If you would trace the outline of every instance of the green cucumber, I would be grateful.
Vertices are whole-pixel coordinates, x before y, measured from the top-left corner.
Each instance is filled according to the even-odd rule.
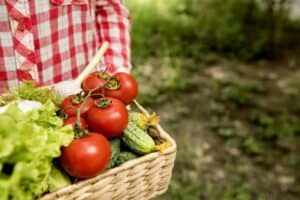
[[[123,151],[125,152],[120,152],[116,161],[116,166],[118,166],[130,160],[132,160],[138,157],[137,155],[131,152]]]
[[[122,140],[128,147],[130,149],[134,152],[138,153],[139,154],[147,154],[155,150],[155,144],[153,139],[149,136],[147,132],[138,127],[137,125],[130,121],[129,122],[126,128],[122,137]]]
[[[110,140],[111,152],[111,158],[109,163],[107,167],[109,169],[114,167],[118,164],[116,164],[118,157],[120,153],[120,144],[121,142],[119,138],[115,138],[115,139]]]

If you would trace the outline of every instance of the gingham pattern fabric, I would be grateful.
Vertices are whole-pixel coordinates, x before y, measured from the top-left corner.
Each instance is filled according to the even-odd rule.
[[[130,72],[130,18],[127,10],[120,0],[0,0],[0,88],[11,88],[16,86],[21,81],[25,79],[32,79],[45,85],[56,83],[76,77],[84,68],[104,41],[110,42],[110,47],[105,55],[103,64],[97,69],[107,67],[109,72],[112,73],[119,71]]]

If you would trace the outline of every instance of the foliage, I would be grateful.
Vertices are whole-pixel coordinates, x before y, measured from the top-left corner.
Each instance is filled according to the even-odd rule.
[[[203,41],[205,47],[209,50],[213,50],[246,59],[250,59],[264,54],[266,50],[268,33],[263,27],[259,27],[258,31],[253,31],[260,26],[259,22],[261,22],[263,18],[263,12],[259,7],[255,5],[252,10],[248,10],[253,7],[249,7],[252,1],[248,0],[243,0],[239,1],[233,0],[226,1],[216,0],[211,1],[207,0],[202,2],[203,5],[196,5],[196,8],[199,7],[198,11],[194,10],[194,16],[197,17],[197,25],[201,31],[198,32],[199,41]]]
[[[139,3],[131,1],[128,2],[132,17],[132,43],[134,55],[133,56],[134,60],[140,58],[144,58],[148,56],[157,56],[161,57],[173,55],[189,55],[194,54],[200,49],[195,45],[191,45],[197,38],[195,30],[196,25],[196,21],[188,16],[179,16],[172,13],[173,8],[172,4],[173,2],[169,0],[155,2],[146,0]]]
[[[128,1],[128,6],[131,11],[133,20],[132,31],[132,40],[134,56],[134,60],[148,56],[182,56],[202,59],[201,53],[205,53],[209,51],[215,51],[226,55],[248,60],[269,56],[274,54],[274,49],[281,44],[284,27],[282,24],[288,20],[286,13],[286,8],[282,6],[282,10],[275,8],[277,4],[267,4],[266,1],[258,0],[227,0],[225,4],[223,0],[169,0],[155,1],[145,0],[140,2],[132,1]]]
[[[177,94],[183,92],[188,92],[193,91],[197,85],[199,84],[192,79],[186,77],[188,76],[183,68],[186,67],[177,59],[173,59],[172,61],[170,57],[166,57],[162,59],[162,60],[160,69],[154,69],[150,66],[144,66],[139,68],[135,68],[134,72],[139,81],[148,79],[153,81],[151,88],[144,88],[140,89],[139,94],[137,100],[146,106],[149,105],[157,105],[162,103],[166,101],[170,98],[176,98]],[[148,73],[148,67],[151,68]]]

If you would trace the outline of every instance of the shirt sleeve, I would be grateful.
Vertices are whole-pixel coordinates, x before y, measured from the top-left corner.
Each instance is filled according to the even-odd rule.
[[[107,41],[111,44],[104,56],[104,61],[106,66],[109,73],[124,72],[130,73],[131,67],[130,56],[131,52],[130,47],[130,18],[129,13],[127,9],[123,4],[122,0],[96,0],[96,18],[97,32],[100,45],[103,41]]]

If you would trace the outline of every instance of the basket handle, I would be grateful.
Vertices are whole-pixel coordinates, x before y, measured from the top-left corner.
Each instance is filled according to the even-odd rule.
[[[89,63],[86,67],[81,73],[75,80],[75,84],[80,85],[82,81],[86,78],[86,76],[92,72],[92,71],[97,65],[100,61],[100,60],[108,48],[109,47],[109,43],[105,41],[100,48],[96,53],[96,54]]]
[[[141,111],[148,117],[150,116],[149,112],[144,108],[142,108],[144,107],[140,105],[137,101],[138,100],[135,100],[133,101],[137,108]]]

